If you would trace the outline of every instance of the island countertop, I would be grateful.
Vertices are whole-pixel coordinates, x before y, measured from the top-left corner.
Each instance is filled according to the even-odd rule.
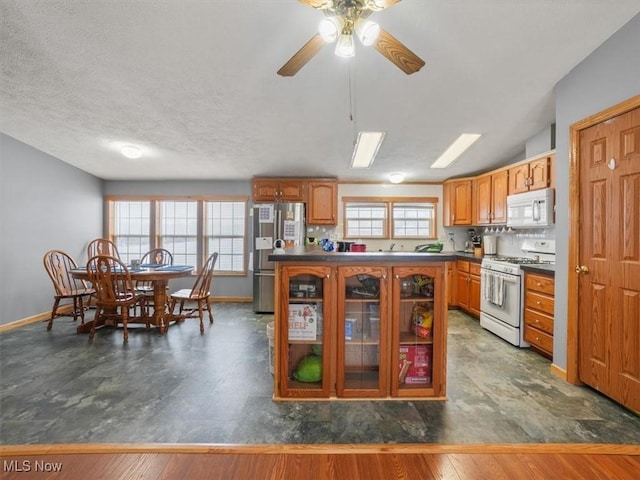
[[[302,247],[293,247],[285,250],[284,254],[271,253],[268,258],[270,261],[285,262],[301,262],[346,263],[379,263],[383,262],[402,263],[444,262],[457,260],[454,252],[440,253],[398,252],[381,252],[377,251],[369,252],[327,252],[320,250],[314,250]]]

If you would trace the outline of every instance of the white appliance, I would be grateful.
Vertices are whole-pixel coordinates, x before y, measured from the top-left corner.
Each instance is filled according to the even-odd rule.
[[[523,300],[522,264],[555,264],[555,240],[525,240],[521,248],[523,252],[532,256],[520,257],[503,257],[483,258],[481,266],[481,304],[480,325],[495,334],[512,344],[519,347],[529,347],[528,343],[524,341],[524,329],[522,324],[523,312]]]
[[[517,194],[507,196],[507,226],[517,228],[546,227],[554,224],[554,189],[552,188],[538,190]]]

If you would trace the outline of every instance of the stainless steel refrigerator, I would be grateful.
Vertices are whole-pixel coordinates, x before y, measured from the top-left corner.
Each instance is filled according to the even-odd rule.
[[[273,243],[279,239],[284,241],[287,247],[295,245],[303,245],[306,234],[304,203],[275,203],[273,204],[258,204],[253,206],[253,234],[254,238],[253,249],[253,312],[274,313],[274,291],[275,269],[274,263],[268,260],[268,256],[274,251]]]

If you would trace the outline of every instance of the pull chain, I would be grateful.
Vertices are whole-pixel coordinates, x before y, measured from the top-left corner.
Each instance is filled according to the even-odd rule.
[[[349,61],[348,79],[349,81],[349,119],[353,126],[353,143],[355,146],[357,139],[357,133],[356,110],[356,100],[355,81],[354,76],[352,71],[352,67],[354,59],[352,57]]]

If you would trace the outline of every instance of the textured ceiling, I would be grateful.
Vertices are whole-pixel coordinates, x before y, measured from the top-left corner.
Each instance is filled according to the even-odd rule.
[[[356,43],[356,57],[349,62],[334,55],[332,45],[327,46],[292,78],[282,78],[275,73],[315,32],[322,13],[294,0],[172,0],[144,1],[0,0],[0,131],[103,179],[246,179],[256,175],[336,176],[350,180],[383,180],[392,171],[405,171],[408,181],[434,181],[496,167],[524,151],[524,142],[555,121],[553,89],[556,82],[640,11],[639,0],[405,0],[370,17],[427,62],[420,72],[407,76],[375,50]],[[356,130],[386,130],[386,139],[372,167],[366,170],[349,170]],[[429,170],[429,166],[461,132],[480,132],[484,136],[448,170]],[[117,152],[118,145],[139,144],[145,152],[142,159],[128,161]]]

